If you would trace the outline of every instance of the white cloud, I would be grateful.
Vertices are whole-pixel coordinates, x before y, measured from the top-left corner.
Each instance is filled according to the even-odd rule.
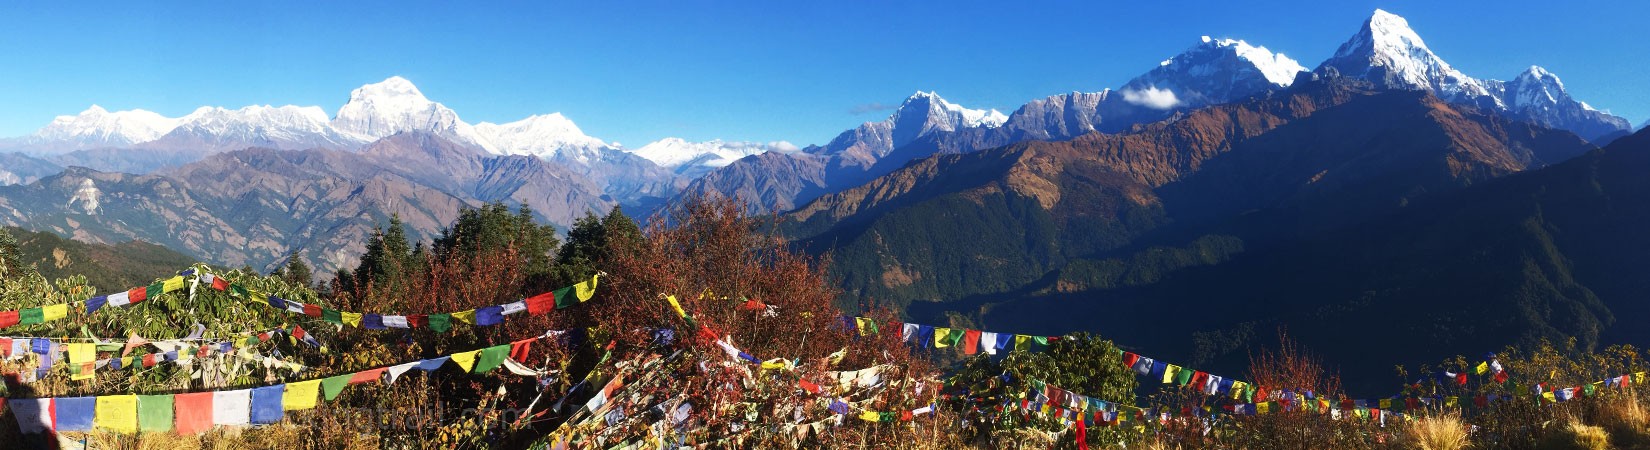
[[[1179,105],[1180,101],[1172,91],[1167,89],[1160,89],[1156,87],[1149,87],[1143,90],[1125,90],[1121,92],[1125,101],[1129,103],[1159,110],[1169,109]]]

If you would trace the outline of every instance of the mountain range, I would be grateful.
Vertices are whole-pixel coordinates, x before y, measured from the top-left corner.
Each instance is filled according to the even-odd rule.
[[[183,117],[97,108],[58,118],[32,135],[1,141],[0,222],[93,243],[153,242],[203,260],[272,270],[295,250],[322,273],[353,266],[374,226],[398,216],[413,238],[432,238],[465,208],[492,202],[531,206],[538,219],[564,227],[586,214],[620,207],[644,217],[657,206],[695,196],[738,197],[751,211],[779,216],[781,237],[829,260],[846,305],[894,305],[912,319],[1039,334],[1098,329],[1163,356],[1218,368],[1240,365],[1240,352],[1278,325],[1353,354],[1390,357],[1332,361],[1358,371],[1383,371],[1369,361],[1423,361],[1503,343],[1573,335],[1587,345],[1639,339],[1636,296],[1650,295],[1641,259],[1650,244],[1630,231],[1643,228],[1645,185],[1625,174],[1645,164],[1647,133],[1569,96],[1560,78],[1535,65],[1508,81],[1472,78],[1442,61],[1400,17],[1378,10],[1331,57],[1311,69],[1280,53],[1240,40],[1205,37],[1115,89],[1059,94],[1027,102],[1010,113],[966,107],[919,90],[884,119],[857,125],[820,146],[667,138],[633,149],[587,135],[560,112],[507,123],[469,123],[400,76],[359,87],[331,118],[318,106],[203,107]],[[1332,339],[1350,321],[1368,318],[1401,335],[1370,339]],[[1426,343],[1393,347],[1424,351],[1393,355],[1378,343],[1408,339]]]

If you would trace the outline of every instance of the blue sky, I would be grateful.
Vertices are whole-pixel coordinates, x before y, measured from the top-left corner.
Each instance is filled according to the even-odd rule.
[[[144,108],[177,117],[203,105],[237,107],[253,104],[316,105],[334,113],[353,88],[394,75],[407,76],[430,98],[454,108],[466,122],[509,122],[536,113],[562,112],[593,136],[634,146],[665,137],[823,143],[842,130],[887,115],[877,105],[894,105],[916,90],[934,90],[955,103],[1010,112],[1026,101],[1055,93],[1113,88],[1194,44],[1201,35],[1237,38],[1287,54],[1310,68],[1328,56],[1378,7],[1406,17],[1434,51],[1472,77],[1509,79],[1533,63],[1557,73],[1576,97],[1639,123],[1650,117],[1650,41],[1642,31],[1650,2],[1544,2],[1520,1],[1151,2],[1077,1],[1015,2],[805,2],[680,0],[660,2],[375,3],[371,2],[5,2],[0,12],[0,136],[26,135],[58,115],[75,113],[94,103],[112,109]]]

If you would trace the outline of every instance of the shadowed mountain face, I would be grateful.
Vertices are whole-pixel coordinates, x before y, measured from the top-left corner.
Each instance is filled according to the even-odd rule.
[[[495,156],[425,133],[401,133],[381,140],[356,153],[339,151],[250,149],[216,154],[203,160],[157,174],[133,175],[74,168],[27,185],[0,187],[0,222],[55,233],[86,242],[111,243],[144,238],[210,262],[271,269],[291,251],[299,251],[320,271],[351,267],[375,225],[383,225],[391,215],[399,216],[415,237],[430,238],[456,218],[461,209],[495,201],[532,206],[539,219],[564,226],[589,211],[604,212],[615,204],[586,178],[530,155]]]
[[[1203,109],[1116,135],[1090,134],[1068,142],[1030,142],[971,153],[925,158],[858,188],[826,196],[787,215],[786,232],[806,248],[832,252],[834,272],[843,279],[846,303],[883,302],[906,307],[912,320],[938,322],[956,312],[978,325],[1025,333],[1127,329],[1123,336],[1191,360],[1194,347],[1184,338],[1197,330],[1247,337],[1271,334],[1237,313],[1253,309],[1252,320],[1280,315],[1269,296],[1230,298],[1219,284],[1170,280],[1185,274],[1217,271],[1283,247],[1339,233],[1417,209],[1415,205],[1513,174],[1571,159],[1594,148],[1573,134],[1534,126],[1443,101],[1423,91],[1386,91],[1344,78],[1299,81],[1289,91]],[[1245,273],[1280,291],[1302,284],[1294,309],[1324,307],[1307,294],[1317,282],[1348,289],[1334,281],[1294,279],[1302,269],[1329,270],[1337,255],[1315,255],[1315,266]],[[1198,360],[1215,361],[1236,347],[1221,348],[1195,347]],[[1485,332],[1484,340],[1522,338],[1507,327]],[[1136,326],[1117,324],[1129,317],[1159,318]],[[1363,243],[1362,232],[1334,239]],[[1426,319],[1405,320],[1408,326],[1425,326]],[[1208,338],[1209,343],[1249,341]],[[1494,274],[1515,278],[1520,271]]]
[[[25,263],[33,264],[38,272],[49,280],[79,275],[86,277],[88,282],[102,293],[114,292],[149,283],[156,277],[182,269],[196,261],[192,258],[160,246],[139,241],[131,241],[110,245],[85,243],[63,238],[48,232],[34,232],[9,227],[6,231],[16,237]]]

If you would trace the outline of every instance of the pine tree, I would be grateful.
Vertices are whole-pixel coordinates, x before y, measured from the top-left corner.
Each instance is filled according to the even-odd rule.
[[[290,254],[287,262],[282,269],[278,270],[277,273],[280,277],[289,283],[298,286],[310,287],[313,281],[311,268],[302,258],[298,252],[295,251]]]
[[[0,228],[0,278],[14,277],[22,275],[25,269],[18,241],[8,230]]]

